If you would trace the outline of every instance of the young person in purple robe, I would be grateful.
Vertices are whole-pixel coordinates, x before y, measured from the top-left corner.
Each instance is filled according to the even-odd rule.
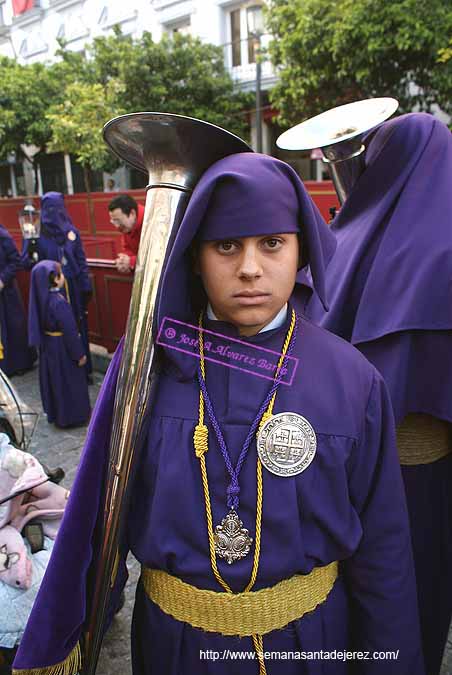
[[[33,268],[31,276],[29,313],[29,339],[31,344],[39,348],[39,369],[41,400],[49,423],[54,423],[60,427],[68,427],[86,424],[90,416],[90,404],[84,367],[86,363],[86,355],[70,305],[61,291],[65,281],[60,264],[53,261],[41,261]]]
[[[92,286],[88,272],[88,267],[80,233],[73,223],[64,204],[64,195],[57,192],[47,192],[41,199],[41,234],[35,247],[39,261],[46,260],[53,260],[61,264],[67,283],[68,298],[83,342],[87,363],[85,369],[88,374],[92,372],[92,366],[90,357],[87,318],[87,306],[92,296]],[[30,240],[24,239],[21,258],[23,267],[30,270],[35,263],[35,258],[31,257]]]
[[[428,675],[438,675],[452,613],[452,339],[452,229],[450,221],[452,206],[452,136],[447,127],[431,115],[417,113],[402,116],[382,124],[367,142],[366,167],[331,227],[337,239],[337,249],[326,275],[329,312],[325,312],[320,298],[313,295],[306,312],[316,322],[351,342],[376,366],[388,385],[397,426],[397,440],[410,517],[425,657]]]
[[[6,375],[10,376],[31,369],[36,358],[36,351],[28,346],[27,325],[26,315],[15,277],[17,272],[21,267],[19,254],[12,238],[6,229],[0,225],[0,367]]]
[[[206,359],[201,339],[194,355],[163,346],[158,383],[149,407],[126,522],[111,607],[115,607],[127,576],[125,558],[129,549],[142,565],[132,624],[133,675],[227,675],[346,675],[420,675],[424,673],[407,511],[397,454],[391,405],[381,376],[355,348],[305,319],[294,308],[305,290],[303,266],[310,262],[316,290],[325,303],[324,269],[334,250],[334,239],[295,172],[285,163],[263,155],[243,152],[214,163],[204,174],[193,193],[165,267],[156,310],[157,328],[167,316],[242,341],[240,348],[246,356],[267,349],[299,359],[298,369],[291,386],[238,370],[232,357],[227,366]],[[119,348],[108,372],[92,420],[84,452],[52,559],[14,664],[15,673],[76,673],[80,666],[93,561],[100,553],[96,527],[102,515],[102,496],[121,347]],[[229,649],[251,653],[245,660],[209,660],[209,654]],[[367,660],[342,661],[334,650],[365,651]],[[376,660],[374,651],[396,651],[392,660]],[[257,655],[263,652],[280,652],[280,659],[266,660]],[[324,650],[326,657],[300,654]],[[290,651],[300,658],[284,658]]]

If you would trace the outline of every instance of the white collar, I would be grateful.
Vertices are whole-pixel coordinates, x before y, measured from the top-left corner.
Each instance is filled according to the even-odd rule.
[[[279,328],[285,321],[287,317],[287,311],[288,307],[286,303],[281,309],[275,317],[265,326],[258,332],[261,333],[274,329]],[[213,320],[218,320],[214,313],[212,308],[210,302],[208,302],[207,309],[207,315],[208,319]]]

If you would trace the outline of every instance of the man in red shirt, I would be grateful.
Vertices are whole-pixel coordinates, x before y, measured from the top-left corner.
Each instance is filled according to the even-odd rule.
[[[144,206],[136,202],[133,198],[126,194],[116,196],[109,205],[110,222],[122,233],[121,242],[121,250],[115,262],[119,272],[123,273],[127,273],[135,269],[136,259],[141,235],[141,231],[144,215]]]

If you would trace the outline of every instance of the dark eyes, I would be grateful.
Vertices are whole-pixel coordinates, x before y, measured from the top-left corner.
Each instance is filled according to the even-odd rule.
[[[238,248],[238,244],[234,241],[230,240],[225,240],[217,243],[217,250],[221,253],[231,253]],[[265,248],[273,250],[279,249],[282,246],[283,242],[282,240],[278,238],[273,237],[263,240],[260,242]]]

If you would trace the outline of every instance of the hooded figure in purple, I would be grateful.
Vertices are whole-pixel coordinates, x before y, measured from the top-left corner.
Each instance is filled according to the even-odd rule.
[[[1,346],[0,355],[0,367],[6,375],[10,376],[16,373],[30,369],[36,358],[36,351],[28,346],[27,327],[26,316],[21,296],[15,279],[16,273],[21,267],[19,254],[12,238],[6,229],[0,225],[0,342]]]
[[[337,239],[337,250],[327,270],[327,291],[331,309],[326,313],[318,296],[312,296],[307,312],[311,319],[351,342],[376,366],[388,385],[398,429],[398,443],[411,523],[421,622],[427,671],[433,675],[439,672],[452,612],[452,370],[452,136],[446,126],[432,116],[416,112],[385,122],[366,142],[366,167],[331,227]]]
[[[86,362],[85,352],[70,305],[61,291],[64,285],[64,278],[59,263],[52,261],[42,261],[33,267],[31,278],[29,312],[29,339],[31,344],[39,348],[39,370],[42,405],[49,423],[54,423],[60,427],[68,427],[87,423],[90,416],[90,405],[87,382],[83,367]]]
[[[37,241],[37,251],[39,260],[53,260],[59,262],[62,266],[64,275],[67,281],[70,304],[82,339],[87,360],[86,372],[91,373],[92,369],[89,348],[87,317],[87,305],[92,295],[92,286],[89,278],[86,258],[79,231],[74,225],[65,207],[63,194],[56,192],[48,192],[41,198],[41,235]],[[24,267],[29,270],[33,265],[33,261],[29,255],[29,240],[24,239],[21,259]]]
[[[293,308],[302,303],[304,272],[300,267],[310,261],[316,290],[325,303],[324,270],[334,250],[334,240],[295,172],[281,161],[257,153],[234,154],[210,166],[195,188],[166,264],[156,310],[156,330],[167,316],[197,326],[200,308],[203,328],[219,334],[227,341],[239,338],[243,355],[280,353],[284,350],[299,362],[293,383],[277,386],[272,415],[287,413],[310,424],[317,446],[306,469],[293,475],[276,475],[258,461],[255,429],[277,381],[239,370],[232,358],[226,366],[206,359],[204,376],[199,358],[164,345],[157,389],[148,408],[122,543],[119,568],[111,605],[115,606],[127,576],[125,557],[130,549],[144,568],[138,587],[132,627],[133,675],[229,675],[283,675],[342,675],[349,674],[422,675],[423,669],[407,511],[395,443],[393,415],[385,386],[378,372],[350,345],[306,320]],[[107,375],[92,419],[84,452],[52,559],[15,661],[15,672],[38,668],[40,673],[56,673],[63,663],[68,674],[79,669],[79,644],[86,628],[87,606],[92,580],[92,563],[100,551],[96,528],[99,523],[117,376],[122,351],[119,347]],[[218,576],[213,571],[206,503],[210,503],[213,526],[218,526],[232,507],[253,540],[246,556],[232,562],[214,553]],[[270,611],[240,612],[229,631],[212,628],[220,620],[218,604],[227,592],[218,577],[236,594],[249,585],[257,554],[257,574],[248,593],[259,604],[258,590],[271,588],[279,599]],[[284,653],[355,650],[366,652],[367,660],[343,661],[340,655],[285,660]],[[282,656],[259,664],[252,635],[265,615],[270,623],[257,644]],[[165,590],[156,598],[162,582],[204,598],[198,606],[201,616],[190,616],[195,604]],[[193,441],[200,415],[200,390],[203,397],[208,450]],[[249,652],[245,660],[209,660],[209,654],[226,650]],[[321,598],[311,579],[328,569],[332,574]],[[303,594],[282,592],[281,581],[308,584]],[[391,661],[373,660],[373,651],[396,651]],[[204,457],[208,489],[207,497],[202,470]],[[304,606],[307,598],[315,598],[309,609]],[[283,465],[287,446],[280,447]],[[290,605],[294,615],[284,620]]]

